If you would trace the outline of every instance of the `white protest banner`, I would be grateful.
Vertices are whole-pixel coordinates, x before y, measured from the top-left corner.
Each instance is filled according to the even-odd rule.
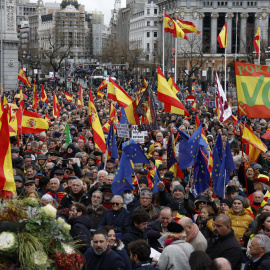
[[[132,125],[132,139],[138,143],[143,142],[144,144],[144,137],[147,136],[147,131],[141,131],[140,133],[138,126],[139,125]]]
[[[129,131],[129,129],[128,124],[122,124],[118,123],[117,126],[117,133],[118,137],[123,138],[130,138]]]

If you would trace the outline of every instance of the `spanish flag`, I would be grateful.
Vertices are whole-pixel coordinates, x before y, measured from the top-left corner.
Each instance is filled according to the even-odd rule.
[[[84,106],[83,97],[83,90],[81,85],[79,85],[79,91],[78,104],[78,108],[82,108]]]
[[[183,31],[185,33],[196,33],[197,35],[201,32],[197,30],[195,25],[194,24],[194,23],[188,21],[184,21],[179,19],[177,15],[177,21],[176,21],[178,25]]]
[[[53,113],[54,119],[55,117],[57,121],[58,120],[60,115],[60,108],[57,97],[56,96],[55,91],[53,94]]]
[[[41,101],[48,105],[49,102],[47,97],[43,84],[42,86],[41,97]]]
[[[8,118],[7,108],[3,108],[2,102],[1,101],[0,116],[1,114],[0,122],[1,120],[0,127],[0,153],[1,151],[0,160],[0,192],[1,196],[5,199],[8,199],[13,196],[16,192],[16,188],[14,180],[13,171],[11,152],[10,140],[9,131],[8,121],[7,116]]]
[[[101,91],[103,89],[108,86],[107,80],[105,78],[99,86],[97,90],[97,92]]]
[[[124,109],[129,123],[135,125],[140,125],[140,123],[139,114],[135,112],[136,109],[138,104],[136,102],[137,99],[135,100],[130,104],[126,107]]]
[[[177,97],[173,91],[170,87],[164,76],[164,75],[159,66],[158,67],[158,92],[157,99],[162,102],[164,103],[164,111],[167,112],[174,113],[176,114],[189,116],[189,113]]]
[[[175,82],[172,76],[172,74],[168,80],[168,83],[172,90],[173,90],[174,94],[177,94],[180,90],[180,89]]]
[[[226,21],[217,39],[220,48],[226,48],[227,46],[227,24]]]
[[[93,134],[93,138],[94,142],[99,149],[104,153],[105,153],[106,149],[105,139],[104,135],[99,118],[95,107],[91,91],[91,89],[89,89],[89,112],[88,110],[89,118],[89,124],[93,125],[92,126]]]
[[[50,120],[52,119],[48,116],[48,113],[46,113],[45,116],[45,121],[47,121],[49,125],[51,124]]]
[[[259,26],[256,34],[254,40],[254,46],[257,53],[257,57],[259,57],[260,53],[260,26]]]
[[[22,65],[21,67],[18,75],[18,79],[24,83],[29,87],[31,87],[31,85],[23,70]]]
[[[72,101],[73,99],[73,97],[69,94],[65,92],[64,93],[65,97],[67,100],[68,101]]]
[[[145,90],[147,88],[148,84],[144,76],[143,75],[144,86]]]
[[[197,110],[197,106],[196,99],[194,103],[193,104],[192,109],[196,114]],[[197,117],[197,116],[196,115],[196,117]]]
[[[21,110],[24,110],[25,109],[24,100],[22,99],[24,99],[21,86],[20,87],[20,104]]]
[[[111,101],[110,108],[110,120],[106,122],[102,128],[104,132],[105,131],[107,133],[109,133],[109,129],[112,122],[115,123],[119,122],[118,121],[117,114],[117,112],[115,108],[112,103]],[[116,126],[114,126],[114,129],[117,130]]]
[[[184,39],[188,40],[187,36],[186,35],[176,22],[169,16],[165,13],[164,20],[164,29],[165,33],[168,32],[173,34],[173,37],[177,38],[180,37]]]
[[[43,131],[45,131],[49,128],[48,123],[45,119],[42,118],[42,116],[35,112],[24,110],[22,114],[22,121],[21,128],[18,128],[19,134],[32,133],[39,133]],[[20,120],[18,116],[17,119],[18,122]]]
[[[98,93],[97,91],[97,96],[101,98],[104,98],[105,94],[103,92],[99,91]]]
[[[34,81],[33,96],[33,104],[32,102],[33,110],[35,110],[36,111],[38,107],[37,98],[37,94],[36,85]]]
[[[117,102],[119,106],[123,106],[124,108],[131,104],[133,101],[133,99],[128,95],[124,89],[120,86],[110,77],[109,78],[108,90],[108,94],[107,98],[112,100],[117,101]]]

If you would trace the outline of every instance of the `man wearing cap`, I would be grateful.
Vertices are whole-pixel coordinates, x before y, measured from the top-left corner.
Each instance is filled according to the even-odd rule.
[[[47,161],[47,159],[45,155],[43,154],[41,154],[37,156],[37,160],[36,164],[35,164],[39,172],[43,173],[44,174],[45,167],[47,163],[46,159]]]
[[[240,241],[246,231],[246,230],[250,225],[253,220],[253,219],[248,211],[244,208],[245,202],[243,197],[239,196],[235,196],[232,200],[232,207],[228,212],[224,212],[230,217],[232,224],[232,228],[236,237],[238,241]]]
[[[230,130],[228,132],[228,141],[230,145],[231,149],[234,148],[240,149],[240,147],[237,141],[238,140],[235,140],[234,136],[234,132]]]
[[[226,197],[231,200],[236,196],[238,196],[238,192],[235,186],[236,185],[228,185],[226,189]]]
[[[111,159],[108,159],[106,163],[106,167],[105,170],[109,173],[115,174],[116,168],[115,170],[115,165],[114,161],[110,158]]]
[[[14,147],[11,149],[11,153],[12,159],[14,159],[20,156],[19,155],[20,149],[18,147]]]
[[[15,184],[17,189],[21,189],[23,186],[23,180],[21,176],[18,175],[14,176],[14,178]]]
[[[53,179],[54,178],[58,178],[60,182],[63,180],[64,176],[64,170],[60,169],[58,169],[54,171]]]
[[[167,171],[167,166],[164,164],[160,164],[158,167],[159,172],[162,179],[164,178],[164,176]]]
[[[64,191],[63,187],[60,185],[60,181],[59,178],[52,178],[51,180],[50,178],[49,191],[46,193],[52,196],[59,204],[63,198],[66,194]]]
[[[108,185],[104,183],[105,184],[101,187],[100,191],[101,190],[103,194],[103,203],[102,203],[105,208],[109,210],[112,209],[112,203],[111,201],[113,197],[113,194],[111,189],[111,185]]]
[[[225,213],[225,212],[229,211],[232,205],[232,204],[231,200],[224,198],[226,199],[222,199],[220,202],[220,208],[219,212],[221,213]]]

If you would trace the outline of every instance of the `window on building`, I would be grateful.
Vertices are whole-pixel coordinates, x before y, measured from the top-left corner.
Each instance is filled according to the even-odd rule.
[[[147,26],[150,26],[150,21],[147,21]]]
[[[155,9],[154,10],[154,14],[155,14],[159,13],[157,11],[159,10]]]
[[[155,33],[154,31],[154,37],[157,37],[158,36],[156,31]]]
[[[150,9],[147,9],[147,13],[149,16],[150,12]]]
[[[154,26],[157,26],[157,21],[154,21]]]
[[[147,37],[150,37],[150,32],[147,32]]]

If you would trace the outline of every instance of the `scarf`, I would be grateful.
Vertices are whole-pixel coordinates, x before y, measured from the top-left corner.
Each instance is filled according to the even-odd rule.
[[[270,237],[270,231],[266,231],[263,229],[262,229],[258,231],[258,234],[263,234],[269,237]]]
[[[197,225],[197,224],[194,223],[191,228],[191,230],[187,236],[186,238],[186,242],[190,242],[189,243],[195,238],[199,231],[199,229]]]

